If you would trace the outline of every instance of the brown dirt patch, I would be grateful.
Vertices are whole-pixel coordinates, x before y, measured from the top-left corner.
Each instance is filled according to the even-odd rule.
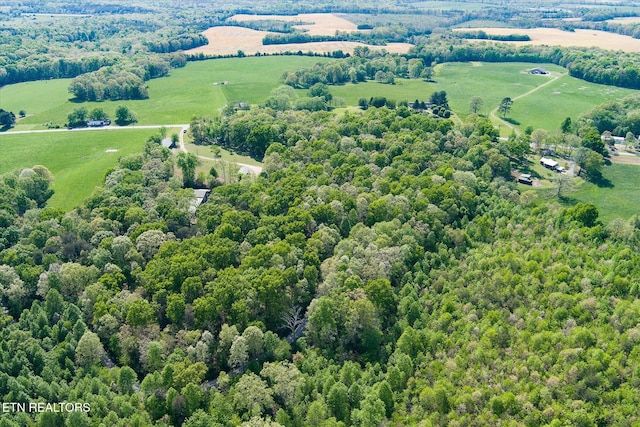
[[[511,28],[458,28],[457,31],[484,31],[488,34],[500,35],[519,34],[528,34],[532,41],[526,42],[500,42],[496,41],[496,43],[514,43],[528,45],[539,45],[589,47],[597,47],[612,50],[621,50],[627,52],[640,52],[640,40],[627,36],[602,31],[577,29],[573,32],[563,31],[558,29],[542,28],[525,29]]]
[[[277,45],[262,45],[262,39],[269,33],[241,27],[225,26],[211,28],[203,32],[209,41],[208,45],[185,51],[189,54],[202,53],[206,55],[229,55],[236,54],[238,50],[242,50],[248,55],[252,55],[258,52],[265,53],[295,52],[299,51],[306,52],[322,53],[340,50],[346,53],[352,53],[355,46],[366,46],[365,44],[356,42],[326,42],[291,44]],[[405,43],[390,43],[385,46],[369,46],[370,49],[385,50],[391,53],[406,53],[412,45]]]
[[[249,15],[240,14],[232,16],[229,20],[240,21],[275,20],[290,22],[302,21],[309,24],[293,26],[301,30],[307,30],[307,34],[312,35],[334,35],[336,31],[341,31],[346,32],[357,31],[357,25],[347,20],[332,14],[301,14],[293,16],[273,15]]]
[[[640,165],[640,157],[630,156],[610,156],[609,159],[612,163],[631,164]]]

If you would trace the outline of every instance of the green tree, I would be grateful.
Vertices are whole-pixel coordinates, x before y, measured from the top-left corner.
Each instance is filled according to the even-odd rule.
[[[501,102],[498,108],[499,113],[501,113],[503,117],[503,119],[506,118],[507,113],[510,111],[513,103],[512,99],[509,97],[505,97]]]
[[[566,215],[582,224],[587,227],[593,227],[596,223],[597,219],[599,215],[599,211],[595,205],[591,203],[579,203],[574,207],[566,209]]]
[[[0,109],[0,127],[6,129],[12,127],[15,123],[15,114],[12,112],[6,111],[2,109]]]
[[[180,152],[177,157],[177,166],[181,169],[183,178],[183,185],[185,188],[192,187],[195,183],[195,172],[198,161],[198,159],[196,155],[192,153],[188,153]]]
[[[581,133],[582,141],[582,146],[591,150],[603,156],[606,155],[606,150],[605,145],[596,127],[590,126],[585,130],[583,129]]]
[[[95,108],[90,111],[89,115],[89,119],[92,120],[98,120],[102,121],[110,119],[109,118],[106,112],[102,108],[98,107]]]
[[[115,115],[115,123],[121,126],[125,126],[129,124],[137,122],[136,114],[130,109],[125,105],[120,105],[116,108]]]
[[[85,107],[80,107],[73,110],[68,116],[68,126],[71,128],[81,127],[85,127],[86,125],[88,114],[88,109]]]
[[[582,147],[576,151],[574,158],[576,164],[580,166],[582,172],[583,170],[589,179],[597,179],[601,177],[601,173],[604,162],[602,155],[588,148]]]
[[[325,102],[330,102],[333,97],[329,90],[328,85],[321,83],[317,83],[310,87],[308,93],[311,98],[315,97],[319,97],[323,98]]]
[[[137,376],[134,370],[127,366],[123,366],[125,367],[120,368],[118,375],[118,379],[117,383],[118,389],[120,393],[129,394],[133,393],[134,390],[133,387],[137,380]]]
[[[342,421],[348,424],[350,423],[350,415],[351,409],[349,406],[348,391],[347,386],[340,382],[337,382],[330,388],[326,398],[327,405],[333,416],[335,416],[338,421]]]
[[[469,108],[470,112],[474,114],[478,114],[483,105],[483,99],[477,96],[475,96],[470,99],[469,106]]]
[[[77,365],[85,367],[94,365],[100,362],[100,356],[105,352],[99,338],[94,332],[86,331],[78,342],[75,352],[75,358]]]
[[[449,105],[448,103],[446,91],[436,91],[431,94],[430,98],[430,102],[435,105],[439,107],[442,107],[447,110],[449,109]]]

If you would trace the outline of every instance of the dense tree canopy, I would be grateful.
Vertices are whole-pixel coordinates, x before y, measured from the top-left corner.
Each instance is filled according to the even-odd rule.
[[[66,213],[45,207],[51,177],[42,166],[3,175],[0,181],[0,288],[6,310],[1,319],[0,390],[4,400],[83,401],[92,407],[88,414],[60,415],[65,423],[116,425],[377,425],[381,423],[450,425],[545,424],[620,424],[638,417],[635,360],[638,352],[640,223],[636,218],[601,224],[596,207],[585,203],[566,208],[552,203],[534,203],[510,181],[510,154],[486,119],[473,116],[461,125],[402,107],[340,113],[276,110],[266,107],[197,122],[208,137],[251,142],[264,154],[264,172],[258,178],[215,187],[206,203],[192,213],[193,194],[173,172],[171,153],[151,140],[140,154],[124,156],[83,206]],[[28,418],[44,424],[51,414],[5,414],[8,422],[26,425]]]

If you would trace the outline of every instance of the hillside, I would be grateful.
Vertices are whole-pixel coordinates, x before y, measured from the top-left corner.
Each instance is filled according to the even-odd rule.
[[[638,307],[637,256],[640,234],[636,218],[604,228],[592,204],[565,208],[552,204],[535,207],[531,192],[521,192],[507,180],[510,163],[482,118],[457,127],[450,121],[400,109],[373,108],[361,113],[253,112],[254,117],[279,140],[267,149],[262,176],[216,188],[194,218],[189,208],[190,190],[182,190],[173,175],[169,153],[149,142],[141,154],[125,156],[83,207],[69,213],[40,208],[48,193],[29,190],[46,187],[46,173],[37,169],[41,185],[34,187],[32,171],[1,176],[4,209],[0,276],[7,313],[3,318],[0,384],[4,400],[80,402],[90,405],[90,412],[4,414],[3,425],[24,425],[29,418],[41,423],[84,425],[303,425],[495,425],[502,422],[531,425],[556,424],[617,424],[637,417],[636,370]]]
[[[98,2],[5,0],[0,7],[0,349],[0,427],[223,427],[640,426],[640,232],[637,136],[640,131],[640,73],[636,53],[574,46],[518,45],[461,37],[453,27],[537,27],[575,33],[640,37],[640,5],[574,1],[565,4],[485,1],[442,2],[239,0],[204,2],[102,0]],[[321,53],[302,54],[317,42]],[[93,119],[109,126],[90,129]],[[382,51],[401,46],[402,55]]]

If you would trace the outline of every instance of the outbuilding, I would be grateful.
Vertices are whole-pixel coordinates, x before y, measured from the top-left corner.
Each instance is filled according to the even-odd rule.
[[[558,162],[548,158],[544,157],[543,156],[540,160],[540,164],[544,166],[545,168],[553,170],[558,170],[559,166]]]

